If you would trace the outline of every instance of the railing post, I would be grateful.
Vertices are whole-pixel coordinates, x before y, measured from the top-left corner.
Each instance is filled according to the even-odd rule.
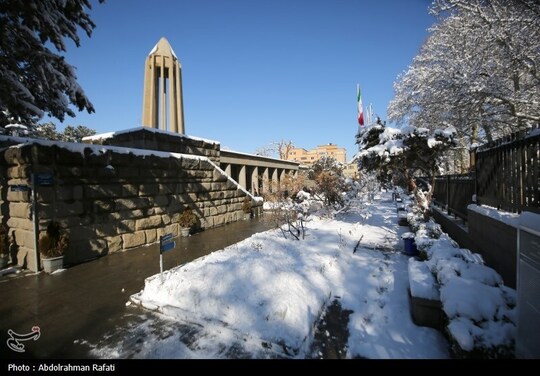
[[[448,175],[446,175],[446,201],[447,213],[450,214],[450,183],[449,185],[450,180],[450,176]]]

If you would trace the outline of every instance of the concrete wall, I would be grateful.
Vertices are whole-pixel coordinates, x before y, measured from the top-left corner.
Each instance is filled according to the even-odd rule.
[[[161,234],[168,233],[179,234],[178,217],[185,207],[192,207],[198,218],[197,227],[202,229],[218,226],[243,218],[242,205],[246,192],[230,179],[207,158],[187,155],[182,156],[150,151],[135,151],[123,148],[92,145],[45,142],[31,142],[11,147],[4,147],[21,141],[11,138],[0,136],[0,169],[2,178],[0,182],[0,222],[7,225],[14,237],[18,247],[17,260],[18,265],[33,266],[33,234],[30,191],[21,191],[14,188],[30,187],[30,173],[53,172],[54,186],[41,186],[36,189],[39,207],[38,213],[40,231],[44,231],[50,220],[60,221],[62,229],[70,235],[71,244],[65,256],[65,263],[71,264],[106,254],[157,242]],[[252,201],[256,211],[261,203]]]
[[[496,270],[503,278],[505,285],[516,289],[517,267],[517,229],[502,222],[474,211],[468,209],[468,227],[464,228],[440,212],[436,207],[434,212],[434,219],[441,225],[442,229],[450,235],[461,247],[469,249],[477,253],[481,254],[486,264]]]
[[[486,216],[472,210],[468,210],[468,219],[469,237],[474,245],[474,250],[482,255],[487,265],[495,269],[503,278],[505,285],[516,288],[517,264],[517,229],[502,222]]]

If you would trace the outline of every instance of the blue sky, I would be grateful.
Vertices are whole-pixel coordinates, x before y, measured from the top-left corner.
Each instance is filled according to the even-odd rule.
[[[354,137],[358,128],[356,120],[356,83],[361,85],[364,106],[372,102],[375,112],[385,119],[387,106],[393,95],[393,83],[399,73],[407,68],[427,36],[427,29],[435,20],[426,12],[431,0],[297,0],[141,0],[119,1],[110,0],[102,4],[94,3],[91,15],[97,26],[91,38],[84,37],[80,48],[68,44],[67,61],[77,67],[78,80],[97,109],[94,114],[79,113],[76,118],[67,118],[63,125],[84,125],[96,129],[99,133],[136,127],[141,125],[144,63],[147,54],[163,35],[169,40],[182,65],[186,134],[220,141],[222,146],[242,152],[252,152],[270,142],[282,139],[292,140],[297,147],[311,148],[330,142],[346,147],[348,159],[357,151]]]

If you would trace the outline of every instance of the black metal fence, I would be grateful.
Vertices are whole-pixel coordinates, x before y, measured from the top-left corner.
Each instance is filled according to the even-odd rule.
[[[435,179],[434,202],[438,205],[445,208],[449,214],[453,214],[460,218],[467,220],[467,206],[473,202],[473,197],[475,194],[475,178],[474,174],[468,174],[466,175],[452,175],[440,176]]]
[[[512,212],[531,211],[540,213],[539,169],[540,159],[540,127],[526,132],[518,132],[509,136],[481,146],[475,153],[475,166],[477,185],[477,203],[495,207],[502,210]]]
[[[494,207],[501,210],[518,213],[524,210],[540,213],[540,126],[530,130],[516,133],[509,136],[481,146],[473,153],[474,173],[463,175],[450,175],[435,177],[434,202],[444,208],[450,213],[467,221],[467,206],[473,202]]]

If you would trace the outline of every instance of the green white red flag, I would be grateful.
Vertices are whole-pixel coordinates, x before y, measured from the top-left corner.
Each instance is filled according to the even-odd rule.
[[[364,126],[364,118],[362,101],[360,87],[358,83],[357,85],[357,96],[358,116],[358,122],[360,126]]]

